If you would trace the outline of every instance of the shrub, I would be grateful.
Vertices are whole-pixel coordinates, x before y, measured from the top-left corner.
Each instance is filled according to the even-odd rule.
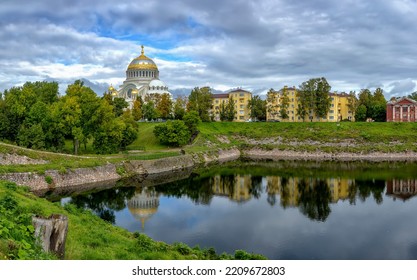
[[[168,121],[167,123],[155,126],[154,131],[155,135],[162,144],[166,144],[172,146],[176,146],[176,147],[185,145],[190,139],[190,134],[188,129],[184,122],[180,120],[175,120],[173,121]]]

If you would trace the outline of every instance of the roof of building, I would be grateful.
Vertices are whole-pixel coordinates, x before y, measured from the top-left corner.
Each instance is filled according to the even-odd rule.
[[[212,97],[215,99],[229,98],[229,94],[225,93],[226,94],[212,94]]]
[[[242,92],[250,93],[251,95],[251,92],[243,89],[236,89],[229,91],[229,93]]]
[[[396,105],[394,104],[400,103],[400,102],[405,100],[416,105],[417,105],[417,101],[414,100],[410,98],[406,97],[399,97],[394,100],[389,100],[391,101],[387,102],[387,104]]]

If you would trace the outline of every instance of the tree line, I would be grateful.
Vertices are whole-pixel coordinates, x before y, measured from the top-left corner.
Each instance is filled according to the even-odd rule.
[[[29,148],[56,151],[63,151],[65,144],[65,140],[71,140],[74,154],[77,154],[81,145],[87,150],[87,143],[91,141],[95,152],[101,154],[114,153],[124,149],[137,138],[137,125],[130,111],[118,110],[119,105],[103,97],[98,97],[94,91],[84,85],[82,81],[78,80],[67,87],[65,96],[59,96],[58,83],[54,82],[28,82],[20,87],[14,87],[4,91],[0,98],[0,139],[8,141]]]

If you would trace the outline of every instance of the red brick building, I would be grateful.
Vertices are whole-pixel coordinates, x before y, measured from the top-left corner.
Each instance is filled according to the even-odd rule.
[[[417,102],[407,97],[403,97],[398,99],[389,101],[387,104],[386,117],[387,115],[387,122],[417,122]]]

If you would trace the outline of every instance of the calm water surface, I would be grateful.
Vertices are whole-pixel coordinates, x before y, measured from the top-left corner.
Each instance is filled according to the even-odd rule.
[[[149,187],[138,186],[132,187],[126,186],[93,193],[77,195],[66,199],[80,206],[90,208],[103,218],[131,231],[143,232],[152,238],[170,243],[183,242],[191,246],[214,247],[218,253],[226,252],[231,253],[238,249],[262,254],[271,259],[417,259],[417,200],[414,196],[417,192],[417,164],[304,163],[280,162],[281,163],[233,164],[203,171],[176,182]]]

